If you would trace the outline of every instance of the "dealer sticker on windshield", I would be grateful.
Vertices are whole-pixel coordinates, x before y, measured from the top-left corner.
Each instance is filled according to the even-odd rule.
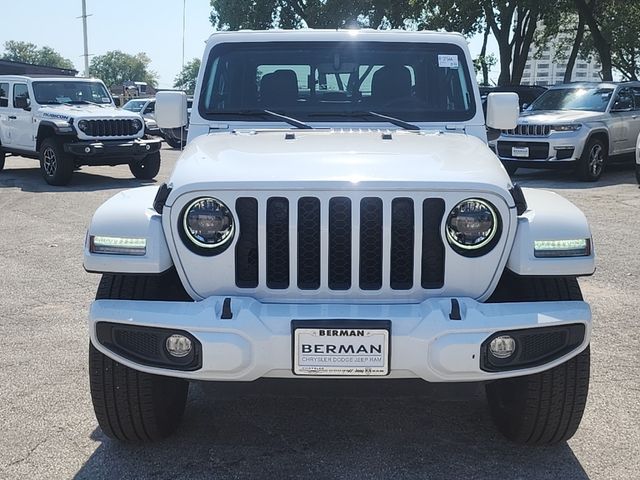
[[[458,68],[459,64],[457,55],[438,55],[438,64],[440,68]]]
[[[389,328],[360,328],[356,327],[345,328],[310,328],[304,327],[294,328],[293,334],[294,339],[293,372],[298,375],[355,376],[381,376],[389,374]]]

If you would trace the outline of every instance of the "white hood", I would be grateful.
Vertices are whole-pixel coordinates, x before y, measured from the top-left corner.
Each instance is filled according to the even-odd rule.
[[[140,115],[129,111],[117,108],[109,104],[103,106],[88,104],[77,104],[72,105],[46,105],[41,107],[38,112],[43,119],[48,119],[67,120],[71,118],[76,119],[86,118],[87,119],[109,119],[114,118],[123,119],[134,118],[141,119]]]
[[[575,110],[571,110],[561,111],[555,110],[553,111],[538,111],[528,112],[526,111],[522,113],[518,122],[520,124],[542,124],[547,125],[563,123],[579,123],[584,122],[597,121],[603,118],[605,114],[602,112]]]
[[[381,131],[326,130],[288,130],[282,131],[239,132],[201,136],[190,143],[175,168],[169,183],[174,190],[167,203],[184,191],[216,189],[293,189],[322,188],[353,189],[362,188],[410,190],[439,189],[467,189],[491,191],[508,198],[508,189],[512,186],[509,177],[491,150],[478,138],[458,133],[392,131],[390,139],[385,139]]]

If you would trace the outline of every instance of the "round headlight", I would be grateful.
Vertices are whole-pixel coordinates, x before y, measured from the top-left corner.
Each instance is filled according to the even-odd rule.
[[[87,120],[80,120],[78,123],[78,127],[81,131],[85,132],[88,128],[89,124]]]
[[[133,122],[134,129],[137,131],[141,130],[143,126],[143,122],[142,121],[138,119],[134,119]]]
[[[183,218],[183,226],[184,232],[190,241],[200,248],[213,249],[227,244],[233,237],[235,227],[232,214],[226,205],[222,202],[214,198],[206,197],[193,201],[185,210]]]
[[[466,199],[456,205],[449,214],[446,225],[446,235],[449,242],[452,246],[465,251],[476,251],[489,244],[494,238],[498,230],[498,218],[494,208],[489,202],[478,199]]]

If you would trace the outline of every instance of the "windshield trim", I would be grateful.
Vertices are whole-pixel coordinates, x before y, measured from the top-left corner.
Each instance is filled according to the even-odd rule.
[[[273,46],[295,48],[305,44],[321,48],[328,44],[338,46],[368,45],[380,48],[396,46],[398,49],[424,47],[438,50],[444,54],[455,54],[459,56],[464,78],[468,86],[469,102],[469,108],[463,111],[417,110],[412,112],[402,111],[390,111],[379,112],[387,116],[399,118],[406,123],[431,123],[435,124],[452,123],[467,123],[474,120],[478,114],[477,101],[477,82],[469,70],[466,52],[456,43],[392,41],[394,42],[358,41],[331,40],[252,42],[225,42],[217,44],[209,51],[204,73],[198,94],[198,114],[205,121],[228,121],[247,122],[246,117],[235,115],[231,112],[222,112],[209,111],[205,108],[207,91],[206,86],[210,83],[214,61],[227,51]],[[317,121],[305,118],[316,112],[312,111],[306,112],[290,109],[275,112],[282,115],[289,116],[297,119],[303,117],[302,121],[315,123]],[[352,111],[346,110],[342,112],[337,112],[333,117],[326,111],[327,123],[353,123],[353,119],[343,115]],[[274,116],[273,120],[264,119],[260,123],[283,123]],[[362,112],[362,107],[353,108],[353,112]],[[403,119],[408,113],[412,118]],[[419,116],[423,118],[413,118]]]
[[[93,84],[100,85],[104,90],[108,96],[103,98],[109,98],[109,102],[101,103],[91,102],[91,104],[99,105],[103,106],[113,104],[113,99],[110,92],[102,82],[94,80],[76,80],[71,76],[69,80],[68,79],[53,81],[47,80],[33,81],[32,86],[36,103],[43,105],[51,105],[80,104],[78,103],[68,102],[64,103],[56,102],[49,102],[41,101],[37,96],[36,90],[36,86],[41,84],[64,83]]]

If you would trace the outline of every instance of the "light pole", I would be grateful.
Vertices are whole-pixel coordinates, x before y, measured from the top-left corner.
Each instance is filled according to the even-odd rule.
[[[83,26],[84,48],[84,76],[87,77],[89,76],[89,63],[88,42],[87,23],[86,4],[86,0],[82,0],[82,18]]]

